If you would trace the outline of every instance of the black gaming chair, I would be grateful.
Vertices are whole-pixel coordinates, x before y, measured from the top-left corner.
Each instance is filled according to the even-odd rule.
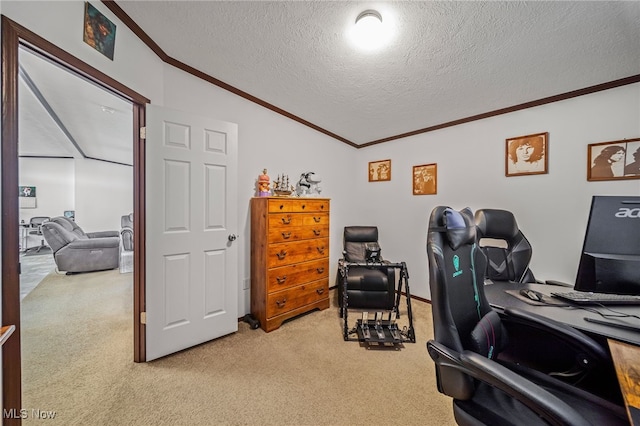
[[[516,342],[509,342],[504,321],[513,320],[548,332],[550,344],[539,350],[543,352],[555,352],[555,341],[564,341],[573,346],[579,363],[590,366],[608,360],[608,354],[602,347],[585,335],[570,327],[530,313],[507,308],[501,316],[490,306],[485,296],[483,281],[486,259],[476,244],[476,228],[472,212],[467,208],[459,212],[440,205],[433,210],[429,222],[427,248],[434,332],[435,338],[427,343],[428,352],[435,363],[438,391],[452,397],[455,420],[459,425],[628,425],[624,408],[524,364],[502,359],[503,351]]]
[[[395,269],[383,267],[356,267],[348,268],[347,283],[347,289],[348,303],[351,308],[392,310],[395,304]],[[340,262],[366,263],[372,259],[367,259],[367,245],[378,245],[378,228],[374,226],[348,226],[344,228],[343,257]],[[342,279],[339,272],[338,278],[339,300],[342,307]],[[385,261],[380,257],[377,261]]]
[[[532,254],[532,246],[518,227],[515,217],[510,211],[494,209],[479,209],[475,214],[479,244],[488,259],[485,277],[497,281],[510,281],[524,283],[532,283],[537,281],[529,267]],[[507,247],[503,247],[485,244],[486,239],[498,240]]]

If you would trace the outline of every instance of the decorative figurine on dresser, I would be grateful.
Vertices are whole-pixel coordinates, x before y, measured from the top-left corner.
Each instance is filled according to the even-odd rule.
[[[329,269],[329,228],[330,200],[325,198],[304,199],[287,197],[257,197],[251,199],[251,313],[259,322],[262,329],[267,332],[277,329],[286,320],[315,309],[323,310],[329,307],[328,273]]]
[[[319,197],[322,189],[320,188],[319,183],[321,182],[321,178],[313,172],[303,172],[296,186],[296,195],[299,197]]]
[[[267,169],[265,168],[262,173],[258,178],[257,184],[258,188],[258,197],[267,197],[271,195],[270,188],[270,178],[267,173]]]

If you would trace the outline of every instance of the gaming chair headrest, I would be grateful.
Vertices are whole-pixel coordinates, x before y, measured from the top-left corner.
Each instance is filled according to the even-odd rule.
[[[378,228],[375,226],[345,226],[344,229],[344,242],[371,242],[378,241]]]
[[[519,230],[515,217],[510,211],[494,209],[483,209],[476,211],[475,218],[478,229],[479,235],[481,238],[485,237],[508,240],[512,239],[518,234]]]
[[[343,253],[346,261],[351,262],[364,262],[372,260],[367,257],[366,243],[373,243],[378,241],[378,228],[375,226],[348,226],[344,228],[344,240]],[[378,256],[380,250],[378,245]]]
[[[472,211],[468,207],[458,211],[452,209],[447,207],[444,212],[443,224],[445,228],[449,245],[454,250],[456,250],[463,245],[474,243],[476,238],[476,227]]]

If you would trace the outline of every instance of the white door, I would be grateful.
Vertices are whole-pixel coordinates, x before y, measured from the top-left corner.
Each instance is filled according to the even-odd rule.
[[[147,105],[146,168],[146,357],[149,361],[216,338],[237,331],[238,281],[238,244],[234,242],[237,225],[236,175],[237,171],[237,125],[155,106]]]

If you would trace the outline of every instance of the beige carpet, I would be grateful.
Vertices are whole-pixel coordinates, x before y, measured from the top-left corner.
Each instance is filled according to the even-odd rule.
[[[237,333],[153,362],[137,364],[132,362],[132,275],[110,271],[72,276],[51,274],[22,302],[23,406],[29,415],[24,424],[43,422],[33,414],[55,412],[55,417],[44,424],[81,425],[385,425],[454,425],[450,398],[437,393],[433,365],[424,345],[432,333],[430,305],[417,301],[412,304],[418,343],[405,345],[401,350],[367,350],[358,343],[343,341],[337,307],[315,312],[290,321],[271,333],[251,329],[241,322]]]

